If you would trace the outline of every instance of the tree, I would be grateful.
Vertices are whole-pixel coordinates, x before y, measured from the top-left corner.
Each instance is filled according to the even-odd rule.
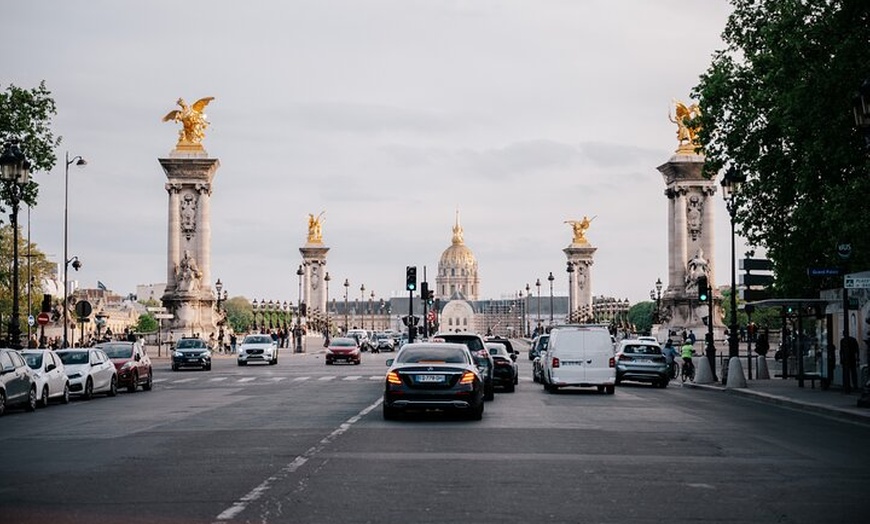
[[[61,144],[61,137],[55,137],[51,129],[52,118],[56,113],[55,103],[43,80],[38,87],[28,90],[10,84],[4,92],[0,92],[0,148],[9,141],[18,141],[20,149],[26,156],[31,165],[31,172],[50,171],[56,162],[55,149]],[[35,207],[39,185],[32,179],[24,189],[21,201]],[[9,189],[4,185],[0,205],[11,203]]]
[[[633,325],[637,333],[650,333],[652,325],[652,319],[655,308],[655,302],[645,301],[633,305],[628,309],[627,317],[630,324]]]
[[[136,329],[137,333],[151,333],[155,332],[159,329],[159,325],[157,319],[150,313],[143,314],[139,316],[137,327]]]
[[[22,331],[26,333],[26,325],[22,323],[27,319],[28,314],[39,315],[43,291],[42,283],[54,277],[54,266],[38,248],[36,244],[32,243],[28,244],[26,237],[19,234],[19,297],[22,297],[21,310]],[[12,306],[13,238],[11,226],[0,226],[0,317],[8,320],[11,316]],[[27,309],[28,285],[28,258],[29,262],[31,288],[30,289],[33,307],[31,311]]]
[[[728,170],[747,179],[737,197],[736,224],[752,246],[765,247],[777,275],[775,290],[780,295],[815,296],[821,288],[841,287],[841,282],[807,278],[807,268],[835,266],[841,263],[836,253],[836,243],[849,242],[853,247],[852,268],[870,266],[870,223],[863,212],[870,189],[870,167],[860,133],[856,131],[852,109],[853,98],[870,69],[870,4],[865,0],[732,0],[734,8],[722,36],[727,48],[715,52],[712,63],[693,91],[702,108],[700,139],[709,177]]]
[[[223,301],[221,305],[225,308],[227,319],[234,332],[239,333],[246,333],[254,323],[254,317],[251,302],[243,296],[236,296]]]

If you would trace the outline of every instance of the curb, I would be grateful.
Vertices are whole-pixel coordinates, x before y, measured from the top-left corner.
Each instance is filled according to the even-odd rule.
[[[799,401],[787,397],[756,391],[746,388],[727,388],[718,386],[689,383],[684,383],[682,387],[712,391],[716,391],[758,400],[767,403],[795,409],[811,413],[826,415],[851,421],[870,425],[870,410],[865,413],[815,403]]]

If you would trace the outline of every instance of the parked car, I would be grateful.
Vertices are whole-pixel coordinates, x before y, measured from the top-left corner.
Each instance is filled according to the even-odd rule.
[[[358,365],[361,363],[361,352],[356,340],[349,337],[335,337],[330,342],[326,349],[325,358],[326,365],[333,365],[336,361],[341,361]]]
[[[516,362],[517,357],[516,353],[509,352],[504,344],[493,342],[486,342],[486,347],[490,354],[494,362],[493,375],[493,382],[495,387],[501,387],[507,392],[515,392],[515,387],[518,383],[518,370]]]
[[[177,371],[181,368],[188,367],[195,367],[205,371],[211,370],[212,360],[212,354],[206,341],[197,337],[186,337],[178,340],[172,355],[172,362],[171,367],[173,371]]]
[[[93,348],[71,349],[60,350],[55,353],[63,362],[69,381],[71,395],[79,395],[88,401],[97,393],[105,393],[113,398],[117,393],[117,373],[114,365],[103,350],[92,347]]]
[[[530,361],[540,356],[542,351],[546,351],[547,346],[549,341],[549,334],[543,334],[536,337],[533,341],[528,353],[529,359]]]
[[[0,416],[5,413],[7,409],[18,406],[22,406],[29,412],[35,411],[37,404],[37,390],[36,381],[32,371],[18,351],[13,349],[0,349]]]
[[[406,410],[453,410],[467,414],[471,419],[481,420],[484,410],[484,388],[483,377],[466,345],[458,343],[407,343],[397,354],[395,359],[386,360],[389,367],[386,377],[382,416],[387,420],[393,419]]]
[[[628,339],[620,342],[616,355],[616,385],[624,381],[633,381],[649,383],[657,387],[666,388],[670,379],[667,362],[658,343],[640,339],[634,340]]]
[[[94,346],[103,350],[108,355],[115,367],[118,374],[118,387],[126,387],[129,392],[135,392],[140,385],[144,391],[151,391],[153,382],[153,373],[151,361],[140,342],[117,341],[99,344]]]
[[[61,360],[53,351],[44,349],[29,349],[21,352],[27,364],[31,369],[35,378],[39,402],[43,407],[47,406],[51,399],[58,399],[65,404],[70,402],[69,380],[66,374],[64,366]]]
[[[563,387],[596,387],[599,392],[614,393],[616,380],[615,357],[612,341],[607,327],[598,325],[567,325],[552,327],[547,350],[542,359],[542,382],[545,390],[552,393]]]
[[[457,333],[443,332],[435,335],[432,340],[442,342],[461,343],[466,345],[480,370],[484,380],[484,400],[494,400],[494,386],[493,377],[494,363],[492,358],[486,348],[483,337],[475,333],[463,332]]]
[[[237,362],[240,367],[252,362],[263,362],[274,366],[278,361],[278,348],[277,344],[269,334],[250,334],[245,336],[242,343],[239,347],[238,357]]]

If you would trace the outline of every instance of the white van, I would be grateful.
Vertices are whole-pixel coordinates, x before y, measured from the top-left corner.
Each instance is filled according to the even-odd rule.
[[[614,346],[609,332],[606,326],[594,325],[566,325],[552,328],[550,332],[549,344],[542,367],[542,382],[545,390],[552,393],[563,387],[597,387],[599,392],[614,393],[616,378],[616,367]]]

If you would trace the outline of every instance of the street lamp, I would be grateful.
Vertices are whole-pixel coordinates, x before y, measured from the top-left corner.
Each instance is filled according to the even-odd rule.
[[[344,302],[345,302],[344,306],[345,318],[345,332],[346,334],[349,328],[348,305],[348,297],[349,281],[347,277],[343,285],[345,288]]]
[[[730,303],[729,348],[729,358],[739,357],[739,348],[737,312],[737,299],[735,245],[735,222],[737,207],[737,197],[744,178],[732,169],[728,169],[721,181],[726,207],[730,217],[731,237],[731,280]]]
[[[13,295],[13,305],[9,328],[10,344],[12,348],[20,349],[20,324],[18,276],[19,271],[18,256],[18,224],[17,217],[20,203],[25,187],[29,181],[30,171],[30,163],[15,142],[7,142],[0,158],[0,175],[5,184],[5,192],[10,196],[12,207],[12,212],[10,216],[13,233],[13,277],[12,281]]]
[[[870,154],[870,78],[866,78],[863,82],[859,89],[859,94],[854,99],[853,104],[853,108],[856,125],[862,133],[865,143],[865,150]],[[843,322],[843,337],[849,337],[848,291],[845,287],[843,290],[843,309],[844,313]],[[861,386],[861,395],[857,403],[857,407],[870,407],[870,381],[866,381]],[[870,344],[870,340],[866,343]]]
[[[553,283],[555,279],[551,271],[548,277],[550,292],[550,320],[549,324],[551,328],[553,324],[553,313],[554,315],[553,306]]]
[[[220,279],[218,279],[215,284],[215,288],[217,292],[216,310],[220,315],[222,301],[225,301],[227,298],[228,292],[223,289],[223,285]],[[222,291],[224,292],[222,296]]]
[[[573,262],[568,261],[566,270],[568,274],[569,286],[569,297],[568,320],[569,324],[574,321],[573,316],[573,306],[574,300],[573,296],[574,292],[574,274],[575,270]]]
[[[663,286],[662,282],[660,278],[658,278],[655,284],[655,289],[650,291],[650,299],[655,302],[655,308],[653,314],[653,324],[660,324],[660,310],[661,294],[661,290]]]
[[[540,329],[541,325],[541,283],[539,278],[536,279],[537,295],[537,324],[536,329]]]
[[[304,271],[302,265],[299,265],[296,273],[298,277],[298,284],[297,307],[297,326],[301,326],[301,314],[302,310],[301,305],[302,278]]]
[[[253,321],[253,325],[256,330],[257,324],[257,317],[258,301],[254,298],[251,303],[252,309]]]
[[[358,307],[356,308],[357,314],[359,314],[361,318],[359,324],[361,329],[365,328],[364,323],[365,325],[364,318],[364,310],[365,306],[364,304],[365,298],[364,294],[365,292],[365,288],[364,284],[361,284],[360,289],[361,294],[361,298]]]
[[[526,293],[526,311],[528,312],[530,308],[530,298],[531,296],[529,283],[527,283],[525,287]],[[531,331],[528,324],[528,318],[524,323],[526,336],[531,336]]]
[[[78,167],[83,167],[87,165],[87,161],[82,156],[76,155],[71,159],[68,150],[65,155],[64,203],[64,252],[63,257],[65,262],[64,271],[64,319],[63,342],[62,347],[68,347],[67,335],[68,313],[68,300],[67,296],[69,284],[68,281],[68,265],[74,260],[73,267],[77,272],[81,266],[81,264],[76,257],[70,258],[68,254],[68,190],[69,168],[73,163]]]
[[[329,283],[332,279],[327,271],[324,276],[325,288],[325,299],[324,304],[326,320],[326,330],[328,334],[330,326],[329,309]]]
[[[371,316],[371,329],[374,333],[375,328],[374,327],[374,315],[373,302],[375,294],[376,293],[372,290],[370,294],[369,307],[369,312]]]

